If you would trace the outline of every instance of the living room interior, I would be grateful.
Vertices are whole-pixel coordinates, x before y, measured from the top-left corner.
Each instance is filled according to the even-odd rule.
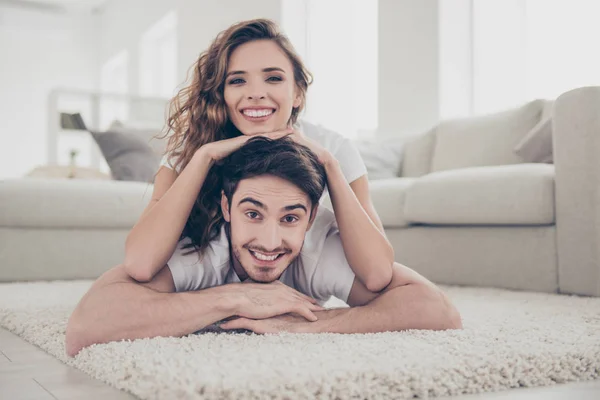
[[[241,0],[208,1],[122,0],[0,0],[0,46],[3,73],[0,77],[0,115],[4,124],[0,140],[0,398],[15,399],[309,398],[600,399],[600,53],[596,52],[600,4],[592,0]],[[371,334],[257,335],[207,333],[178,338],[152,338],[93,345],[72,358],[65,355],[65,327],[70,313],[98,276],[123,261],[125,238],[150,200],[155,175],[166,147],[165,127],[170,101],[185,84],[191,67],[217,34],[235,22],[265,17],[279,24],[314,76],[302,118],[343,135],[354,143],[367,167],[371,197],[399,263],[407,265],[444,289],[460,310],[464,328],[459,331],[406,331]],[[331,307],[345,307],[339,299],[332,298]]]

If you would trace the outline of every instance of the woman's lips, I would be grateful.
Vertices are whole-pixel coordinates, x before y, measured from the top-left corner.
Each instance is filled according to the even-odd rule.
[[[252,117],[248,115],[247,116],[244,112],[240,112],[243,117],[248,121],[253,122],[262,122],[266,121],[272,117],[275,114],[276,110],[273,110],[272,113],[261,117]]]

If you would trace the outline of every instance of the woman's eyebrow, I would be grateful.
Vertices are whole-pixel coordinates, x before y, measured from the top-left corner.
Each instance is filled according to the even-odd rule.
[[[281,68],[277,67],[269,67],[263,69],[262,72],[272,72],[276,71],[284,73],[286,72]],[[241,70],[238,70],[234,71],[230,71],[227,75],[226,77],[228,77],[232,75],[242,75],[248,73],[245,71]]]

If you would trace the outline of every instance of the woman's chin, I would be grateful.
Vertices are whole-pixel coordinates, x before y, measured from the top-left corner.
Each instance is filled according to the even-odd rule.
[[[261,134],[273,132],[279,130],[285,129],[285,124],[279,127],[275,124],[268,124],[257,126],[249,126],[245,124],[242,126],[237,126],[238,130],[243,134],[247,136],[255,136]]]

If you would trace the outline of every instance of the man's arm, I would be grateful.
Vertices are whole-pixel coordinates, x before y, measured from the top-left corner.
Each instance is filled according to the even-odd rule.
[[[233,286],[225,285],[194,292],[171,293],[174,289],[173,279],[170,270],[165,266],[148,284],[141,284],[129,277],[122,264],[108,271],[99,278],[81,300],[70,317],[66,332],[66,349],[69,356],[77,354],[82,348],[93,344],[125,339],[134,339],[159,336],[180,336],[192,333],[218,321],[235,315],[237,296],[231,295]]]
[[[461,315],[443,292],[432,283],[411,269],[394,262],[392,282],[380,293],[370,292],[359,279],[355,279],[348,300],[349,307],[316,312],[318,320],[314,322],[308,322],[291,315],[287,315],[261,320],[254,320],[243,318],[235,319],[220,326],[225,329],[249,329],[257,333],[274,333],[284,331],[303,333],[369,333],[415,329],[443,330],[448,329],[462,329]]]

